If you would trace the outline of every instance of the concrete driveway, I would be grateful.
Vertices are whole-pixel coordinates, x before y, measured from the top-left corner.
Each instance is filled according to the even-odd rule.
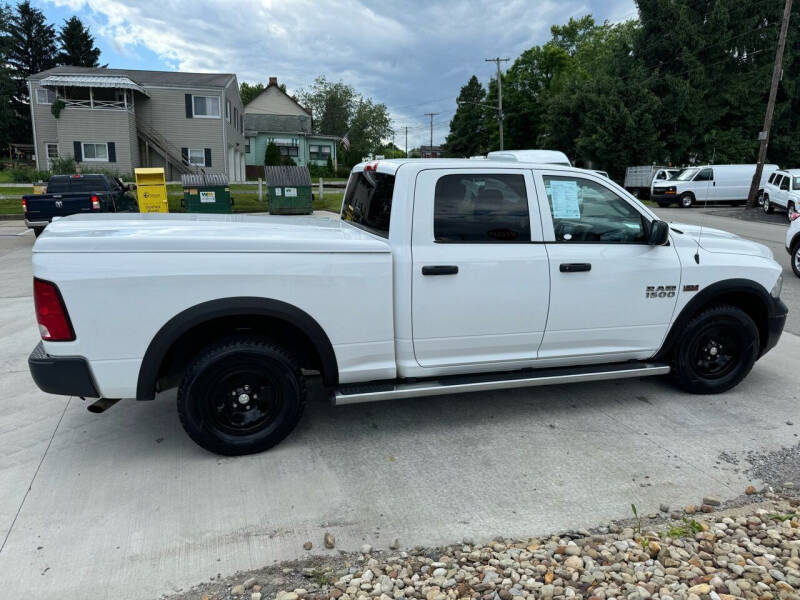
[[[397,536],[403,546],[441,544],[469,537],[526,536],[568,528],[586,527],[629,514],[631,502],[644,513],[657,511],[661,502],[677,508],[711,494],[725,499],[739,496],[751,481],[744,472],[746,451],[770,451],[797,444],[800,431],[796,372],[800,338],[789,332],[737,390],[714,398],[686,395],[658,378],[401,401],[333,409],[318,392],[297,431],[275,449],[257,456],[224,459],[204,452],[190,441],[179,426],[172,393],[150,402],[123,401],[102,416],[89,414],[82,401],[39,393],[27,373],[26,356],[38,340],[31,302],[30,249],[34,236],[0,222],[0,388],[4,393],[0,424],[0,576],[3,597],[152,599],[222,573],[254,568],[301,556],[307,539],[320,554],[325,531],[335,534],[338,548],[353,550],[365,542],[384,549]],[[788,274],[785,290],[797,316],[800,281]],[[767,225],[759,237],[782,241],[783,227]],[[731,230],[739,223],[722,218]],[[775,253],[787,265],[787,254]]]

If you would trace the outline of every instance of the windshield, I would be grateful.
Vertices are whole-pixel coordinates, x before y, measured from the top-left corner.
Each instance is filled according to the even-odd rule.
[[[699,168],[687,168],[680,172],[674,179],[681,181],[686,181],[691,180],[694,176],[699,170]]]

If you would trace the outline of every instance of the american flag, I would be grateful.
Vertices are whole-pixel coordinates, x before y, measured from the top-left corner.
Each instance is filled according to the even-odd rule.
[[[341,142],[342,146],[343,145],[345,149],[349,151],[350,149],[350,145],[349,136],[348,138],[349,131],[342,137]]]

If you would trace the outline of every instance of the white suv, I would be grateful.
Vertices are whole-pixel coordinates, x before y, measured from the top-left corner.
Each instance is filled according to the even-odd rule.
[[[779,207],[786,212],[787,219],[791,220],[792,214],[796,212],[798,207],[800,207],[800,169],[787,169],[777,171],[770,176],[764,187],[763,200],[762,206],[765,213],[772,213],[775,207]]]

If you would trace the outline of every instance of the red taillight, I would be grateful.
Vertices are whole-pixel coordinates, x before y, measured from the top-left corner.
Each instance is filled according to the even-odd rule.
[[[34,303],[41,336],[44,341],[74,341],[75,337],[62,297],[56,285],[50,282],[34,278]]]
[[[100,202],[98,196],[94,195],[91,196],[92,209],[97,210],[101,209],[100,208]]]
[[[27,202],[25,198],[23,198],[22,201],[22,205],[23,213],[27,213]]]
[[[365,171],[377,171],[378,164],[377,162],[373,162],[365,165],[363,169]]]
[[[793,221],[800,217],[800,213],[796,212],[792,212],[789,216],[790,221]]]

